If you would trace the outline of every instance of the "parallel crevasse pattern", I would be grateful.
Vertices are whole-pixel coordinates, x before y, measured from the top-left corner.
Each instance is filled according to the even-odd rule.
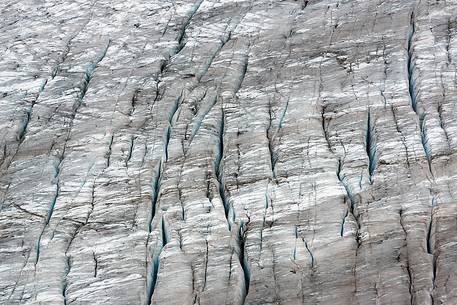
[[[0,92],[0,304],[101,304],[188,305],[245,304],[457,304],[457,222],[455,153],[457,129],[456,3],[452,1],[219,1],[213,0],[145,1],[2,1],[1,5]]]

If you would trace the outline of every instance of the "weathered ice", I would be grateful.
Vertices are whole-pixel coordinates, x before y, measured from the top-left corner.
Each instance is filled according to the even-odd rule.
[[[0,24],[0,304],[69,305],[242,305],[305,304],[382,305],[457,304],[457,0],[93,0],[2,0]]]

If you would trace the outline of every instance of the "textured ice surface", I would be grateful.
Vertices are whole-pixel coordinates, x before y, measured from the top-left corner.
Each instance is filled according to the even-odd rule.
[[[457,304],[457,168],[456,164],[457,134],[456,100],[457,96],[457,2],[390,0],[325,1],[109,0],[2,0],[0,8],[0,304],[236,305],[301,304],[449,304]]]

